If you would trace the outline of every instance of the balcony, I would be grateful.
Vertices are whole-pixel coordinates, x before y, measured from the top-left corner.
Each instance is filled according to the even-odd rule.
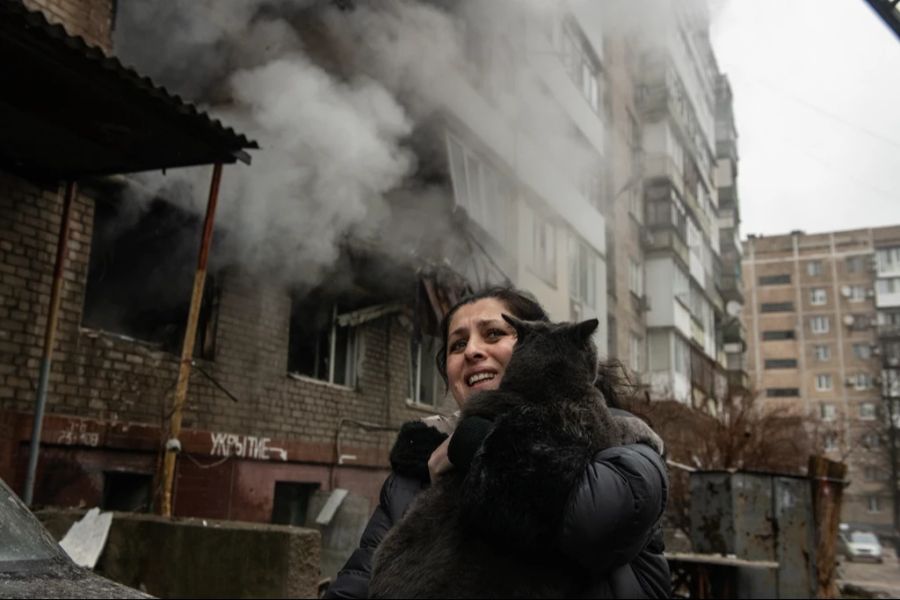
[[[877,327],[877,331],[879,338],[900,338],[900,324],[879,324]]]
[[[721,327],[723,344],[741,344],[745,349],[746,345],[746,329],[740,319],[732,318],[730,322],[729,322]]]
[[[672,184],[679,196],[683,196],[684,192],[683,183],[683,175],[672,159],[668,154],[649,154],[644,156],[643,167],[643,174],[646,179],[664,179]]]
[[[728,302],[733,301],[743,304],[745,303],[745,298],[743,294],[743,284],[742,279],[739,275],[733,274],[727,274],[720,277],[718,285],[718,289],[726,306]]]
[[[744,392],[750,389],[750,378],[748,373],[743,370],[728,370],[726,373],[729,391],[729,395]]]
[[[688,264],[690,259],[688,247],[674,227],[660,229],[648,229],[644,242],[644,249],[648,252],[657,252],[668,251],[672,252],[680,258],[684,264]]]
[[[728,380],[724,369],[697,347],[691,344],[690,368],[691,372],[690,380],[693,389],[698,390],[707,397],[722,398],[727,390]]]

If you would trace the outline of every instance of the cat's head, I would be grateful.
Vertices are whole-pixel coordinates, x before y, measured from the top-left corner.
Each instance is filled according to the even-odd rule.
[[[598,319],[591,319],[576,323],[565,322],[555,323],[540,321],[524,321],[503,313],[502,317],[516,330],[517,340],[505,377],[504,382],[511,376],[517,382],[549,377],[558,382],[575,386],[592,385],[597,376],[598,359],[596,346],[591,339],[599,324]]]

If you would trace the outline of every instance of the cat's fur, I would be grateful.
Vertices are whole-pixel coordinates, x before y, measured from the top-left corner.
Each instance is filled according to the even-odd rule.
[[[578,323],[523,322],[504,315],[519,336],[499,389],[472,396],[461,417],[478,416],[493,420],[493,427],[465,473],[453,469],[417,498],[405,517],[386,535],[374,557],[370,597],[412,598],[417,597],[566,597],[583,585],[582,576],[555,549],[568,496],[598,451],[613,446],[650,440],[645,425],[636,419],[614,419],[611,415],[600,392],[593,386],[597,373],[597,353],[591,337],[598,324],[596,319]]]

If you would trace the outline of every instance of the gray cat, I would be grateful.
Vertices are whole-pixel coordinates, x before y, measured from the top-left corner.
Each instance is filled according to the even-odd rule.
[[[403,518],[382,541],[374,557],[369,596],[382,598],[567,597],[582,587],[584,574],[560,554],[555,545],[569,494],[598,451],[614,446],[645,441],[661,452],[661,440],[638,418],[613,418],[594,382],[597,376],[598,355],[591,338],[599,323],[594,319],[578,323],[525,322],[503,314],[519,336],[499,389],[474,395],[462,412],[462,420],[474,416],[492,421],[491,428],[467,469],[453,469],[420,495]]]

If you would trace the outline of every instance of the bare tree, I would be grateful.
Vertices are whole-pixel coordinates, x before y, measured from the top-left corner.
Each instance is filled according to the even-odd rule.
[[[766,408],[756,393],[732,394],[722,402],[695,407],[673,400],[652,401],[646,396],[634,396],[622,406],[647,420],[665,441],[668,462],[702,470],[734,469],[768,471],[801,475],[805,474],[808,458],[814,447],[814,437],[807,428],[805,417],[783,408]],[[681,529],[689,535],[689,475],[686,469],[670,469],[670,492],[667,516],[670,525]]]

